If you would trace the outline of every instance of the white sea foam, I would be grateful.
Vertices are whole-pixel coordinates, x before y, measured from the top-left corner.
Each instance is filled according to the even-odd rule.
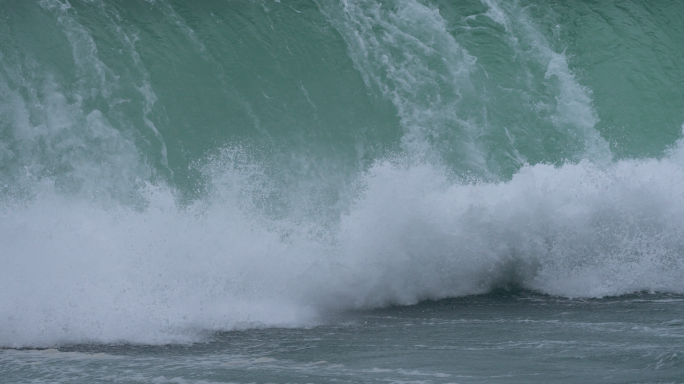
[[[318,228],[301,221],[272,220],[242,198],[239,190],[255,186],[245,169],[225,165],[212,197],[187,208],[178,208],[169,189],[147,186],[144,191],[150,205],[142,212],[123,207],[106,209],[84,202],[45,193],[29,203],[6,205],[0,218],[0,260],[0,344],[4,346],[46,346],[72,342],[110,342],[165,343],[197,340],[206,331],[259,326],[298,326],[315,323],[317,316],[333,311],[372,307],[486,292],[494,287],[515,284],[546,293],[570,297],[596,297],[642,291],[684,292],[684,241],[682,221],[684,214],[684,166],[672,157],[661,160],[622,161],[602,168],[588,162],[557,167],[542,164],[524,167],[511,181],[498,183],[452,183],[434,166],[410,166],[380,161],[359,180],[360,195],[334,228]]]

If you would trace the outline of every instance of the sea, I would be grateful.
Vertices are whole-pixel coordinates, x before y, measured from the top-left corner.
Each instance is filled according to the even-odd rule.
[[[684,383],[684,0],[1,0],[0,5],[0,383]]]

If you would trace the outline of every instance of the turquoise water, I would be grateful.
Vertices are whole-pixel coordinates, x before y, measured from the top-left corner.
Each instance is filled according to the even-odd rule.
[[[679,1],[425,1],[413,0],[217,1],[9,0],[0,4],[0,348],[0,368],[9,382],[325,382],[339,380],[353,382],[682,382],[684,265],[684,4]]]

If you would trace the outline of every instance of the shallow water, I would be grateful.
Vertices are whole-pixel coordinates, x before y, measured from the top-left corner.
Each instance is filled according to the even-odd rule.
[[[415,383],[677,383],[684,382],[684,296],[671,294],[638,294],[612,298],[580,300],[561,299],[525,291],[498,291],[492,294],[425,302],[416,305],[339,314],[319,325],[301,328],[252,329],[217,333],[210,336],[210,341],[184,345],[148,346],[122,345],[77,345],[38,350],[5,350],[0,353],[0,364],[7,384],[29,381],[83,383],[99,382],[212,383],[310,383],[333,382],[368,383],[374,382]]]

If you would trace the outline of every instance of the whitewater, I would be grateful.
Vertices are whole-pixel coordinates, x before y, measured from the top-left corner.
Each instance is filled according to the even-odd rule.
[[[9,382],[114,382],[373,382],[531,382],[560,379],[602,382],[681,382],[683,370],[684,264],[684,9],[679,2],[466,1],[457,3],[413,0],[201,1],[8,0],[0,6],[0,349],[0,367]],[[538,365],[550,356],[558,357],[554,371]],[[208,376],[192,374],[202,365]]]

